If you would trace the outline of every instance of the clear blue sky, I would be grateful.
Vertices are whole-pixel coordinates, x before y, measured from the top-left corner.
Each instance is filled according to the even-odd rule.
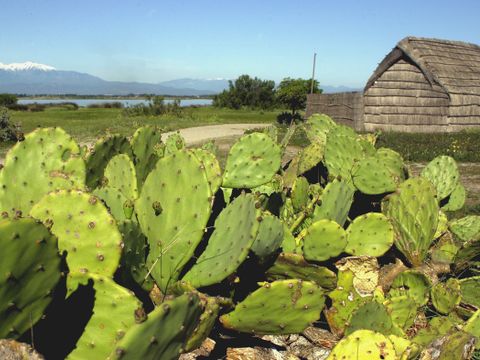
[[[0,0],[0,63],[32,61],[51,65],[59,69],[85,72],[110,80],[156,82],[184,77],[203,78],[233,78],[245,73],[265,79],[280,80],[285,77],[310,77],[313,53],[317,52],[317,79],[323,84],[361,87],[381,60],[399,40],[408,35],[440,38],[480,43],[480,0],[415,0],[392,1],[254,0],[139,1],[103,0]]]

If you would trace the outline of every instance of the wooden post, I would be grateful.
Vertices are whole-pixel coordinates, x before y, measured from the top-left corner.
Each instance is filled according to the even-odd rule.
[[[310,93],[313,94],[314,85],[315,73],[316,57],[316,53],[314,53],[313,66],[312,74],[311,87]]]

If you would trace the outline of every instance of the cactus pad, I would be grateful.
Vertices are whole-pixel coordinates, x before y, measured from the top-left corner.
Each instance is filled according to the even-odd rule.
[[[204,340],[207,338],[215,324],[220,310],[220,305],[218,299],[213,297],[204,296],[200,297],[203,307],[203,312],[199,320],[198,324],[194,330],[192,334],[186,343],[185,348],[185,352],[188,352],[200,347]]]
[[[111,158],[104,171],[104,178],[105,182],[103,186],[117,189],[128,199],[133,200],[138,198],[138,191],[136,174],[134,165],[129,156],[125,154],[120,154]]]
[[[100,187],[102,188],[97,188],[91,193],[101,199],[106,206],[109,210],[113,217],[119,222],[128,219],[127,217],[128,213],[125,213],[125,206],[129,201],[118,189],[109,187]]]
[[[352,169],[352,177],[355,187],[364,194],[373,195],[381,194],[394,191],[402,180],[402,179],[398,177],[396,173],[392,173],[389,168],[384,162],[383,159],[377,156],[371,156],[356,162]]]
[[[57,241],[42,224],[26,218],[13,220],[0,220],[0,247],[2,251],[2,259],[0,263],[0,338],[10,337],[15,338],[19,336],[39,320],[45,309],[52,299],[51,294],[60,277],[60,257],[58,256]]]
[[[62,190],[46,196],[32,208],[31,215],[51,227],[52,233],[58,237],[58,246],[61,251],[67,251],[67,262],[70,272],[94,273],[112,277],[118,266],[122,249],[122,238],[117,228],[115,221],[103,204],[97,197],[77,190]]]
[[[298,164],[297,174],[299,175],[304,173],[313,168],[319,163],[323,160],[323,157],[325,149],[325,144],[317,140],[310,144],[300,151],[301,152],[297,155],[299,159]]]
[[[277,217],[268,213],[261,214],[261,219],[256,238],[252,245],[251,249],[257,256],[261,258],[265,258],[274,253],[280,246],[283,240],[284,235],[284,231],[283,224]]]
[[[334,221],[324,219],[315,222],[306,229],[301,232],[299,236],[303,241],[303,251],[305,259],[315,261],[324,261],[337,256],[343,252],[347,243],[347,237],[344,229]]]
[[[293,280],[279,280],[272,283],[266,283],[261,287],[245,298],[241,303],[237,304],[234,311],[220,317],[220,320],[224,327],[238,331],[259,334],[288,334],[301,332],[312,323],[320,318],[320,315],[324,305],[323,291],[315,283],[311,282],[291,279]]]
[[[422,171],[421,176],[431,181],[436,189],[439,200],[444,199],[454,191],[458,183],[460,177],[457,165],[455,161],[451,156],[442,156],[435,157]]]
[[[452,232],[457,238],[463,242],[472,241],[480,241],[480,216],[476,215],[470,215],[463,218],[452,221],[449,223],[449,227]]]
[[[341,127],[337,127],[330,131],[328,135],[324,154],[325,164],[328,170],[330,176],[336,177],[340,176],[344,179],[350,181],[352,168],[355,162],[360,160],[365,156],[361,146],[354,135],[346,135],[343,130],[340,132]]]
[[[385,306],[375,301],[369,301],[355,310],[350,319],[348,326],[345,331],[345,335],[348,335],[358,330],[363,329],[375,331],[387,335],[393,334],[400,336],[402,332],[397,328],[396,328]]]
[[[405,295],[412,298],[416,303],[418,307],[427,304],[429,297],[429,291],[431,286],[430,282],[426,276],[422,273],[414,270],[408,270],[399,274],[394,280],[391,286],[389,293],[389,297],[394,297],[398,296]]]
[[[255,201],[254,196],[242,194],[233,201],[220,213],[215,222],[215,229],[211,237],[205,250],[198,259],[195,264],[183,279],[197,288],[218,283],[236,271],[238,267],[245,259],[257,235],[259,224],[257,220],[257,211],[255,207]]]
[[[453,311],[456,306],[460,303],[461,297],[461,293],[460,282],[454,278],[449,278],[445,283],[439,282],[434,285],[431,290],[431,299],[434,306],[437,311],[443,314],[448,314]]]
[[[439,209],[434,189],[429,180],[422,178],[411,178],[402,183],[395,194],[390,195],[386,204],[384,202],[384,212],[391,221],[396,235],[395,240],[396,247],[402,252],[412,265],[418,266],[421,265],[433,240],[437,228]]]
[[[334,179],[333,181],[327,184],[320,199],[320,204],[315,207],[314,214],[313,216],[315,220],[326,219],[332,220],[338,223],[342,227],[344,225],[351,207],[355,190],[351,184],[343,180]]]
[[[337,125],[328,115],[324,114],[314,114],[309,117],[305,123],[305,132],[307,136],[311,142],[315,142],[319,140],[324,142],[326,140],[326,136],[331,129],[337,127]]]
[[[156,148],[161,142],[161,133],[159,129],[153,126],[143,126],[136,130],[130,142],[131,147],[134,159],[136,176],[137,176],[137,183],[140,190],[148,174],[154,167],[159,157],[156,152]]]
[[[202,310],[198,296],[191,294],[184,294],[184,295],[163,303],[150,313],[146,321],[140,324],[135,324],[128,330],[123,338],[118,343],[114,354],[114,358],[124,360],[153,360],[157,359],[168,360],[174,360],[178,358],[184,348],[186,340],[190,337],[198,323]]]
[[[129,141],[124,136],[118,135],[112,135],[107,137],[99,139],[95,144],[86,157],[86,168],[87,172],[86,177],[86,185],[92,190],[100,186],[104,173],[105,168],[109,162],[111,158],[118,154],[123,154],[131,155],[131,150]]]
[[[309,196],[309,183],[305,177],[298,177],[295,181],[291,190],[291,194],[292,204],[296,212],[303,210],[307,205],[310,199]]]
[[[397,359],[394,347],[391,341],[385,336],[370,330],[357,330],[337,343],[328,357],[327,360],[378,360],[393,360]]]
[[[147,260],[147,265],[161,290],[165,291],[171,280],[175,280],[184,265],[189,261],[196,247],[201,240],[210,214],[212,201],[210,189],[203,167],[191,152],[179,151],[174,154],[160,159],[155,168],[146,179],[139,198],[134,205],[142,231],[148,238],[150,250]]]
[[[459,182],[458,182],[455,188],[450,195],[448,201],[442,208],[445,211],[456,211],[462,209],[465,203],[467,194],[466,191],[465,187]]]
[[[397,296],[391,297],[384,302],[384,304],[394,324],[399,328],[403,330],[407,330],[411,326],[412,326],[417,315],[417,306],[416,302],[411,297],[404,295]]]
[[[136,323],[135,314],[136,310],[141,309],[142,304],[130,291],[118,285],[112,280],[103,276],[89,273],[88,277],[82,274],[77,274],[73,277],[78,277],[77,282],[88,281],[89,277],[94,280],[95,299],[93,311],[93,314],[86,326],[84,331],[77,343],[75,348],[68,356],[68,360],[99,359],[106,359],[115,350],[115,345],[128,329]]]
[[[215,155],[207,150],[198,149],[191,150],[197,158],[203,165],[205,169],[206,175],[213,195],[216,193],[220,187],[222,183],[222,175],[220,165]]]
[[[467,304],[473,305],[478,309],[480,309],[480,298],[478,295],[478,290],[480,287],[480,276],[474,276],[476,277],[471,277],[460,280],[461,296],[461,302]]]
[[[358,256],[362,255],[366,255],[379,257],[389,250],[393,243],[394,239],[394,233],[392,225],[384,215],[380,213],[368,213],[355,218],[354,220],[349,226],[347,230],[347,241],[345,251],[350,254]]]
[[[25,216],[30,211],[31,207],[41,199],[48,192],[60,189],[83,188],[85,184],[85,163],[81,157],[79,148],[75,141],[66,132],[59,128],[46,128],[36,130],[26,136],[24,141],[18,143],[7,153],[3,168],[0,172],[0,210],[14,215],[17,211],[21,211]]]
[[[175,153],[180,150],[182,150],[186,147],[186,143],[184,138],[181,135],[179,131],[178,131],[169,135],[166,141],[165,142],[165,156],[174,154]]]
[[[252,188],[266,183],[270,181],[279,169],[281,164],[281,149],[268,135],[260,133],[253,133],[242,137],[232,146],[228,155],[223,180],[223,187],[240,188]]]
[[[268,280],[290,279],[294,278],[303,280],[312,281],[316,283],[323,288],[327,290],[333,290],[336,286],[336,277],[335,273],[326,267],[319,266],[315,264],[308,263],[301,255],[292,253],[281,253],[273,265],[267,270],[266,274]]]

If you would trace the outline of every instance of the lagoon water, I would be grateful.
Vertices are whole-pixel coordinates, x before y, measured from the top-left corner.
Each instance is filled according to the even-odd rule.
[[[40,104],[55,103],[69,102],[74,103],[81,107],[86,107],[92,104],[99,104],[111,102],[118,102],[122,103],[126,107],[133,106],[141,103],[146,104],[149,102],[147,100],[133,99],[66,99],[19,99],[18,102],[20,104],[31,104],[36,103]],[[193,105],[200,106],[207,106],[212,104],[212,99],[180,99],[180,106],[184,107]],[[167,99],[166,98],[165,103],[170,103],[175,100]]]

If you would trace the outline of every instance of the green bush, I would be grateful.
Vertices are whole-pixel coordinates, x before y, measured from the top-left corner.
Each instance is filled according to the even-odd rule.
[[[171,103],[165,103],[164,97],[160,96],[152,96],[147,98],[149,102],[148,104],[141,103],[124,109],[123,114],[128,117],[141,116],[150,116],[171,115],[179,117],[184,113],[180,104],[180,100],[176,99]]]
[[[12,124],[6,107],[0,107],[0,142],[17,141],[24,137],[21,131],[20,126]]]
[[[5,93],[1,93],[3,94],[0,94],[0,106],[8,107],[12,106],[16,104],[18,100],[16,96],[12,94]]]

